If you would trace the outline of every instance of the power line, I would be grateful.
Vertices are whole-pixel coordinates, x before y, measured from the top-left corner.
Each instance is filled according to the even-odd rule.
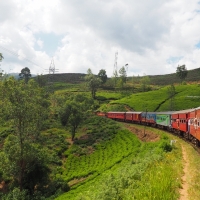
[[[1,48],[15,56],[19,57],[20,55],[16,53],[15,52],[8,49],[4,47],[0,46],[0,48]],[[33,64],[38,67],[44,69],[42,70],[46,70],[44,68],[38,65],[32,61],[26,58],[22,58],[28,62]]]

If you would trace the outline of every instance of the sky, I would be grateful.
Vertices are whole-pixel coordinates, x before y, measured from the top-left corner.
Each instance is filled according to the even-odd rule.
[[[0,0],[0,53],[2,53],[4,58],[0,64],[0,68],[7,73],[20,73],[22,68],[27,67],[30,69],[32,74],[45,74],[49,72],[49,68],[55,68],[57,73],[86,73],[89,67],[95,75],[102,69],[105,69],[110,78],[113,74],[114,69],[118,70],[127,64],[127,75],[132,76],[155,75],[175,73],[177,66],[185,65],[188,70],[200,67],[200,0],[125,0],[16,0]]]

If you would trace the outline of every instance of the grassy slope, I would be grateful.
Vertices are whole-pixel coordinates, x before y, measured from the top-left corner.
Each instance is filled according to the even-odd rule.
[[[137,111],[143,111],[146,109],[149,111],[165,111],[169,110],[170,101],[168,97],[167,91],[169,86],[167,86],[155,91],[149,91],[149,92],[133,94],[123,98],[115,101],[111,101],[111,105],[116,103],[121,104],[125,104]],[[200,96],[200,86],[196,84],[190,85],[179,85],[175,86],[176,92],[174,99],[175,106],[175,110],[178,110],[192,108],[200,106],[199,102]],[[158,108],[157,110],[155,109]]]
[[[142,160],[142,166],[147,164],[149,166],[148,170],[143,173],[140,166],[140,173],[135,175],[140,177],[139,182],[132,178],[137,184],[130,182],[127,187],[121,186],[124,192],[120,193],[121,197],[124,199],[131,199],[135,194],[135,198],[143,199],[147,199],[151,198],[151,195],[158,195],[157,198],[162,198],[164,193],[166,199],[178,199],[178,188],[180,187],[181,167],[181,147],[177,144],[178,149],[174,149],[171,153],[165,155],[163,160],[159,160],[155,162],[149,163],[146,159],[156,155],[149,155],[145,154],[145,150],[140,149],[144,154]],[[135,162],[133,158],[137,156],[130,154],[127,158],[122,159],[120,163],[114,165],[110,170],[108,167],[104,173],[98,172],[98,176],[94,176],[91,180],[90,178],[78,187],[65,194],[61,195],[58,199],[96,199],[109,198],[109,194],[115,195],[120,192],[116,189],[119,185],[123,185],[123,180],[129,180],[130,176],[124,176],[125,173],[132,174],[138,171],[136,165],[132,167],[133,171],[124,172],[124,169]],[[112,107],[106,105],[110,100],[112,105],[119,104],[125,104],[137,110],[143,110],[146,108],[150,111],[154,111],[157,107],[159,111],[168,110],[169,106],[169,101],[167,98],[167,93],[168,87],[164,87],[159,90],[135,94],[112,92],[101,91],[97,92],[97,97],[106,103],[102,106],[108,110]],[[199,98],[193,97],[191,96],[199,96],[200,92],[200,87],[196,84],[192,85],[176,85],[175,107],[176,110],[185,109],[199,106]],[[73,167],[74,172],[72,173],[76,174],[76,167]],[[197,170],[197,163],[194,167],[194,170]],[[195,197],[200,195],[193,192]],[[154,191],[162,191],[162,193],[157,193]],[[160,176],[156,176],[159,170]],[[133,190],[134,186],[138,189]],[[139,161],[142,158],[138,157]],[[160,146],[157,143],[156,146]],[[165,178],[169,176],[169,179]],[[163,184],[159,184],[161,181]]]
[[[181,173],[180,174],[181,153],[180,148],[175,148],[170,152],[165,152],[165,146],[169,141],[164,132],[157,130],[156,133],[160,135],[162,139],[155,143],[143,143],[140,146],[134,145],[130,142],[126,142],[127,150],[131,147],[132,151],[126,156],[110,168],[106,169],[93,179],[88,181],[76,188],[64,194],[57,198],[58,200],[71,199],[75,200],[76,199],[125,199],[178,199],[178,189],[180,185],[180,181]],[[119,145],[120,139],[117,143],[116,140],[112,145],[112,151],[113,157],[117,157],[118,153],[122,146]],[[132,136],[137,144],[138,142],[134,135],[130,132],[126,132],[123,137],[129,141]],[[104,152],[108,152],[107,147],[105,147]],[[104,162],[106,162],[108,158],[104,157]],[[76,171],[75,167],[73,171]]]

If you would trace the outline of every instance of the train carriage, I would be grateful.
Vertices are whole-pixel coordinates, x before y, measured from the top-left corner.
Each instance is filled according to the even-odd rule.
[[[144,124],[155,126],[156,126],[156,113],[154,112],[142,112],[141,115],[141,122]]]
[[[118,120],[125,121],[125,112],[108,112],[107,115],[107,117],[113,119]]]
[[[134,112],[126,112],[125,117],[126,121],[130,122],[139,123],[140,123],[141,119],[141,113],[143,112],[132,111]]]
[[[200,138],[200,107],[199,107],[195,109],[192,110],[194,111],[191,111],[190,115],[190,119],[188,123],[188,129],[190,134],[190,138],[194,143],[198,142],[199,144]]]
[[[172,128],[172,121],[171,117],[174,112],[175,111],[167,111],[165,112],[157,112],[156,115],[156,123],[159,128],[163,128],[169,130],[173,129]]]
[[[193,109],[186,109],[188,110],[183,110],[174,112],[172,115],[172,127],[176,133],[181,134],[179,135],[184,135],[187,139],[189,136],[188,125],[188,121],[190,118],[190,114],[195,110]]]

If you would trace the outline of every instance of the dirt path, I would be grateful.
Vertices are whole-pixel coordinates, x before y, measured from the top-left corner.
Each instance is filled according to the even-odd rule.
[[[188,200],[188,190],[189,186],[188,183],[187,178],[189,174],[189,165],[187,152],[182,144],[182,153],[184,166],[183,167],[183,171],[184,173],[182,177],[182,188],[180,190],[180,199],[178,200]]]

